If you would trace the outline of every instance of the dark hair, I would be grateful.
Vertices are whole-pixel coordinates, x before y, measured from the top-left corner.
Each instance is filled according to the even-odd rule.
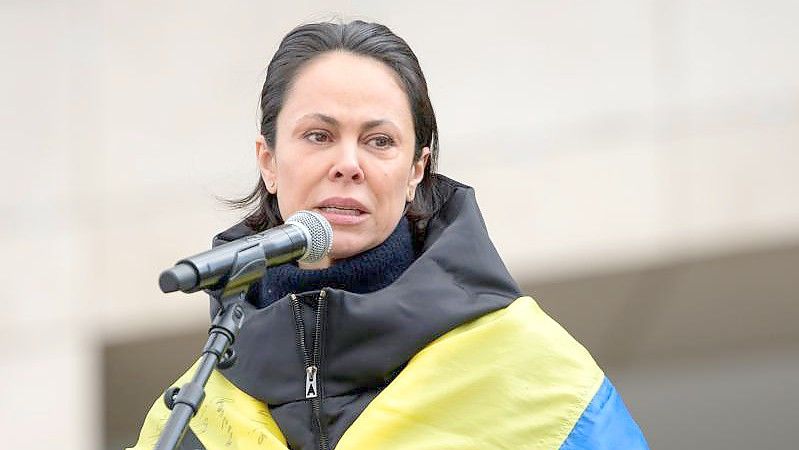
[[[261,95],[260,106],[261,113],[260,132],[269,146],[274,149],[276,138],[276,120],[292,84],[300,69],[315,57],[330,51],[346,51],[357,55],[368,56],[384,63],[393,70],[401,82],[409,101],[414,124],[415,138],[414,161],[418,161],[425,146],[430,148],[429,160],[413,201],[406,208],[406,216],[414,224],[417,235],[424,230],[427,220],[439,207],[441,202],[434,176],[438,154],[438,134],[435,116],[428,93],[427,85],[417,58],[406,42],[384,25],[359,21],[343,24],[323,22],[298,26],[285,36],[269,64]],[[256,232],[281,224],[283,220],[278,209],[277,196],[268,192],[261,177],[253,191],[245,197],[227,202],[235,207],[243,208],[258,205],[245,219],[245,224]]]

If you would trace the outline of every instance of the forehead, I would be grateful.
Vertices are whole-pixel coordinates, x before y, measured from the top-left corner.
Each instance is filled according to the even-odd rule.
[[[278,121],[282,119],[292,121],[309,114],[319,113],[331,116],[342,122],[354,121],[359,122],[378,119],[388,119],[412,131],[413,125],[409,102],[401,83],[393,70],[383,63],[373,58],[335,51],[318,56],[312,60],[298,72],[286,97]]]

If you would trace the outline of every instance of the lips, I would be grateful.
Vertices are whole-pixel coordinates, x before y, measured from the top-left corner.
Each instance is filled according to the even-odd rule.
[[[323,200],[318,206],[319,209],[334,209],[340,211],[346,211],[364,213],[368,212],[366,207],[363,204],[352,198],[346,197],[334,197]]]
[[[365,219],[365,216],[368,215],[368,210],[363,204],[352,198],[338,197],[330,198],[323,201],[315,208],[333,225],[349,225],[358,223]]]
[[[336,207],[320,207],[319,210],[323,212],[334,214],[340,214],[353,216],[357,216],[361,215],[362,211],[355,209],[347,209]]]

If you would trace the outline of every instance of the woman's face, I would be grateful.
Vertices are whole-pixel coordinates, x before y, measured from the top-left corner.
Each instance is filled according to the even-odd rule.
[[[255,144],[262,177],[269,191],[277,194],[281,216],[286,218],[300,210],[311,210],[321,213],[331,223],[334,233],[333,246],[328,259],[307,268],[327,268],[333,261],[355,255],[379,245],[392,233],[403,213],[406,201],[412,199],[417,185],[422,179],[429,152],[427,147],[418,161],[413,160],[415,135],[409,100],[392,70],[377,60],[344,52],[331,52],[316,57],[298,72],[277,118],[275,147],[271,149],[261,136]]]

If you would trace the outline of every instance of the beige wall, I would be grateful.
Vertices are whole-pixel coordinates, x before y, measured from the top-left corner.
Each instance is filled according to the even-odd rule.
[[[632,273],[645,267],[713,259],[721,255],[794,248],[799,239],[799,59],[799,2],[777,1],[438,2],[208,2],[5,1],[0,6],[0,42],[4,63],[0,76],[2,150],[0,216],[5,341],[19,343],[3,350],[0,430],[13,448],[102,448],[102,348],[167,333],[173,325],[183,330],[203,327],[208,309],[202,295],[164,297],[156,287],[157,273],[182,256],[206,248],[212,235],[239,217],[221,207],[213,197],[244,194],[256,177],[253,156],[257,101],[264,70],[281,37],[296,23],[338,16],[383,21],[412,44],[426,72],[441,131],[441,171],[476,187],[493,238],[516,276],[532,289],[558,281],[576,283],[597,273]],[[763,314],[753,328],[780,329],[780,347],[759,335],[757,351],[725,358],[730,389],[737,380],[772,384],[796,374],[796,365],[773,363],[799,339],[780,318],[798,314],[796,289],[788,284],[768,298],[786,298],[785,302],[763,304],[780,314]],[[613,366],[623,394],[627,383],[641,410],[660,405],[637,392],[689,393],[714,385],[716,374],[700,368],[722,349],[715,347],[690,359],[679,352],[664,366],[644,362]],[[663,318],[645,341],[670,342],[681,334],[683,312],[701,323],[738,289],[705,310],[682,309],[678,301],[653,301],[646,290],[632,300],[636,309],[616,308],[614,318],[632,311]],[[677,422],[647,423],[660,448],[674,448]],[[557,312],[567,320],[587,305],[575,304]],[[591,324],[571,324],[574,334],[591,336]],[[688,423],[700,423],[715,407],[686,410],[701,415]],[[699,289],[685,291],[682,302],[705,298]],[[591,307],[598,315],[611,305],[597,297]],[[747,311],[722,319],[746,324]],[[651,286],[677,287],[667,276]],[[745,348],[750,329],[733,342]],[[665,387],[646,383],[651,371]],[[717,283],[736,282],[730,270]],[[775,272],[794,268],[775,262]]]

